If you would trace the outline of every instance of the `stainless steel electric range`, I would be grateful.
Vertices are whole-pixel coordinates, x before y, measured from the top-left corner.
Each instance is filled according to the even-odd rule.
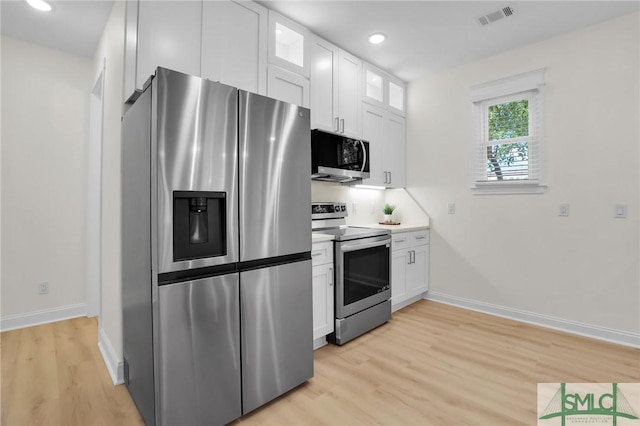
[[[334,235],[335,331],[327,337],[330,342],[341,345],[388,321],[391,316],[390,290],[391,240],[390,232],[386,230],[350,226],[346,225],[347,210],[345,203],[334,202],[312,203],[312,231]]]

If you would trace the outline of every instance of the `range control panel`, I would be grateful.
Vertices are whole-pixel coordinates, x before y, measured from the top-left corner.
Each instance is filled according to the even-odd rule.
[[[348,215],[346,205],[346,203],[336,202],[327,202],[317,203],[313,202],[311,206],[312,219],[342,218],[346,217]]]

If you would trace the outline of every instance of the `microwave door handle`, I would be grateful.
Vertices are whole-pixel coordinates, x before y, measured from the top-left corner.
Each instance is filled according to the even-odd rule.
[[[369,243],[361,243],[361,242],[346,244],[341,245],[341,250],[344,254],[344,252],[350,252],[354,251],[382,246],[390,247],[390,239],[384,239],[386,240]]]
[[[367,163],[367,159],[366,148],[363,141],[361,140],[359,141],[362,147],[363,158],[361,170],[359,170],[363,173]]]

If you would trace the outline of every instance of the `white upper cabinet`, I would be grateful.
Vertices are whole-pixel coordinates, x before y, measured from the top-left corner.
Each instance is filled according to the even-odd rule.
[[[370,178],[364,180],[363,183],[369,185],[384,186],[386,179],[385,169],[383,163],[385,147],[384,130],[386,113],[382,107],[372,105],[362,102],[362,139],[369,141],[370,167]]]
[[[193,75],[200,76],[201,66],[202,2],[196,1],[140,1],[138,5],[137,63],[135,88],[141,90],[145,82],[154,72],[158,66]]]
[[[308,78],[310,69],[309,62],[309,41],[311,33],[300,25],[282,16],[275,12],[269,10],[268,47],[268,62]]]
[[[383,160],[386,181],[384,183],[387,187],[396,188],[401,188],[406,186],[406,122],[404,118],[391,113],[387,112],[385,119],[385,124],[384,135],[385,139],[384,160]]]
[[[375,105],[384,106],[385,99],[384,92],[384,85],[382,73],[374,69],[369,65],[365,64],[363,68],[364,77],[363,80],[364,85],[363,90],[363,100]]]
[[[304,107],[309,108],[309,80],[302,76],[269,63],[267,77],[267,96],[276,99]]]
[[[363,181],[363,183],[369,185],[384,186],[390,188],[401,188],[406,186],[406,160],[405,119],[381,107],[362,102],[362,138],[370,143],[370,178]]]
[[[406,116],[406,108],[405,83],[385,72],[380,70],[369,64],[363,62],[362,71],[363,75],[362,80],[362,100],[373,105],[381,106],[394,113],[402,116]]]
[[[360,105],[359,86],[361,70],[361,61],[352,55],[340,50],[339,55],[339,79],[338,83],[339,91],[338,95],[339,111],[339,132],[349,137],[359,138],[361,134],[360,123]]]
[[[310,82],[311,88],[310,100],[311,110],[311,128],[335,132],[339,132],[338,103],[338,87],[337,82],[339,57],[339,49],[335,46],[315,36],[311,44]]]
[[[311,68],[310,73],[311,95],[311,127],[342,134],[355,138],[360,138],[361,134],[360,117],[360,102],[359,85],[361,61],[353,56],[324,40],[314,37],[311,43]]]
[[[388,104],[392,111],[403,116],[406,114],[405,109],[405,87],[404,83],[393,79],[388,80],[388,89],[389,95]]]
[[[267,95],[266,81],[268,10],[264,7],[253,2],[217,1],[204,1],[202,7],[202,77],[236,87],[250,92]]]

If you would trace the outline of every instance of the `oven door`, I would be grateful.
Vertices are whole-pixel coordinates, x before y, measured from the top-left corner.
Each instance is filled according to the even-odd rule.
[[[335,259],[336,263],[335,312],[337,318],[344,318],[389,299],[391,294],[390,283],[391,239],[388,235],[336,243]]]

